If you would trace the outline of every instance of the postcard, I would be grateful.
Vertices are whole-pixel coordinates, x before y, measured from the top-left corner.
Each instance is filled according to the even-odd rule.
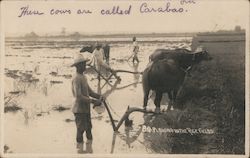
[[[198,0],[145,0],[125,1],[110,0],[98,1],[82,0],[78,1],[10,0],[2,0],[1,5],[1,138],[1,157],[104,157],[202,157],[249,157],[249,151],[249,0],[224,0],[220,1]]]

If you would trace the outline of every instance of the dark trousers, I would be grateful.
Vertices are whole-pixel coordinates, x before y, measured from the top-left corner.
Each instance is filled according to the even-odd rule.
[[[82,143],[83,141],[83,137],[84,131],[82,130],[77,129],[77,133],[76,140],[78,143]],[[88,140],[92,140],[93,138],[92,139],[92,134],[91,129],[87,130],[86,131],[86,136]]]
[[[86,130],[86,135],[87,139],[92,140],[93,138],[92,139],[92,134],[91,130],[92,126],[90,114],[82,113],[74,113],[75,117],[75,121],[77,129],[76,141],[79,143],[83,142],[83,135]]]
[[[139,60],[137,55],[136,53],[133,57],[133,64],[136,60],[137,63],[139,63]]]

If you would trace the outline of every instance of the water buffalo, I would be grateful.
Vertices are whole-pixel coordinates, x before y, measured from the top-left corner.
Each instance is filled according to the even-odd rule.
[[[170,101],[168,108],[168,110],[173,106],[176,100],[177,93],[183,82],[188,69],[190,69],[192,65],[197,64],[203,60],[212,60],[207,51],[203,51],[196,53],[192,53],[186,49],[168,50],[162,49],[158,49],[150,56],[151,60],[150,64],[147,67],[144,71],[142,79],[144,95],[144,102],[143,107],[146,108],[148,100],[148,96],[150,91],[151,90],[155,91],[156,95],[154,102],[156,108],[156,112],[160,112],[160,104],[162,97],[163,93],[167,92],[169,97]]]
[[[85,46],[80,50],[81,54],[82,52],[86,52],[93,53],[93,52],[96,47],[92,45],[88,46]]]
[[[189,53],[189,54],[193,53],[189,50],[185,49],[177,49],[173,50],[165,49],[156,49],[149,57],[149,61],[151,62],[155,62],[162,59],[166,59],[165,58],[177,60],[181,54],[182,55],[184,53]]]

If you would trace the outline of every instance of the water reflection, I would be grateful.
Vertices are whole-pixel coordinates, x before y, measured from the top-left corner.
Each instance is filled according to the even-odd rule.
[[[133,142],[137,140],[137,139],[141,133],[142,132],[142,128],[140,127],[139,129],[135,134],[131,135],[131,132],[135,132],[133,131],[133,127],[126,127],[125,130],[126,137],[125,138],[126,144],[128,145],[129,149],[130,147]]]
[[[134,83],[135,83],[137,84],[133,84],[134,88],[136,88],[138,83],[139,83],[140,74],[139,73],[137,74],[133,74],[134,79]],[[134,72],[138,72],[139,63],[133,63],[133,65],[131,65],[128,61],[128,65],[132,68]]]
[[[111,154],[114,153],[115,144],[116,140],[116,135],[117,137],[118,132],[114,132],[113,135],[112,139],[111,152],[110,151]]]
[[[128,148],[131,148],[131,144],[135,142],[136,141],[142,144],[144,143],[137,138],[140,136],[140,135],[142,131],[142,125],[138,125],[139,127],[139,129],[135,129],[132,127],[125,127],[124,130],[125,133],[115,132],[113,133],[111,149],[111,154],[114,153],[115,148],[115,144],[117,136],[127,144]]]
[[[27,109],[24,113],[24,123],[27,127],[29,123],[29,117]]]

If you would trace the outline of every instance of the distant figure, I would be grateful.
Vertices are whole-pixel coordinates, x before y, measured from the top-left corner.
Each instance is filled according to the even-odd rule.
[[[77,144],[77,148],[80,148],[83,144],[83,133],[86,132],[87,142],[92,142],[93,137],[92,136],[92,131],[91,133],[92,126],[91,119],[90,106],[91,102],[95,106],[100,106],[102,102],[102,96],[96,93],[89,87],[86,76],[85,76],[84,72],[86,69],[86,63],[89,59],[85,59],[81,54],[79,54],[72,65],[70,66],[75,67],[76,67],[76,75],[73,77],[72,82],[72,92],[75,99],[72,110],[73,114],[74,113],[77,130],[76,138]],[[94,98],[89,98],[92,97]]]
[[[105,43],[103,46],[104,53],[104,57],[106,61],[107,64],[109,64],[110,50],[110,45],[109,47],[108,43]]]
[[[136,37],[133,37],[133,64],[136,60],[137,63],[139,63],[138,55],[139,49],[138,42],[137,44]]]
[[[101,72],[102,68],[106,69],[107,70],[113,74],[116,78],[116,79],[121,80],[119,76],[117,76],[115,71],[112,69],[111,68],[111,67],[104,62],[104,52],[100,44],[97,44],[96,48],[93,53],[94,61],[95,61],[95,65],[98,71]],[[98,78],[100,81],[100,76],[98,73]]]

